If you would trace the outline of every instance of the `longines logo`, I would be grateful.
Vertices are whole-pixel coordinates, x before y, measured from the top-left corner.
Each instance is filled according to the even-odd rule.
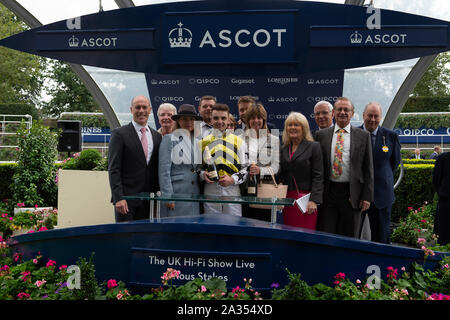
[[[298,78],[267,78],[267,82],[270,83],[274,83],[282,85],[289,83],[296,83],[298,82]]]
[[[185,28],[182,28],[183,24],[179,21],[178,28],[173,28],[169,33],[168,38],[169,36],[170,47],[173,48],[190,48],[192,43],[192,33],[189,29]]]
[[[116,37],[96,37],[84,38],[81,40],[73,35],[73,36],[69,38],[68,43],[69,47],[72,48],[94,47],[98,48],[105,47],[116,47],[116,42],[118,38]]]
[[[369,34],[364,37],[358,31],[354,31],[349,38],[351,44],[405,44],[406,42],[407,34],[398,34],[394,33],[390,34],[391,33],[380,34],[382,33]]]

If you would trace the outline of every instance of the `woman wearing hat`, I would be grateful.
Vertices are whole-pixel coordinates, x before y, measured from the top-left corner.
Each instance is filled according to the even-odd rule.
[[[200,194],[200,189],[198,181],[198,172],[201,162],[201,153],[199,153],[197,140],[194,136],[194,122],[203,120],[197,115],[194,105],[184,104],[180,106],[177,114],[172,116],[172,119],[177,122],[178,128],[173,132],[164,136],[161,142],[159,152],[159,178],[160,188],[162,195],[169,194],[184,195],[196,195]],[[200,215],[199,202],[162,202],[160,208],[160,217]]]

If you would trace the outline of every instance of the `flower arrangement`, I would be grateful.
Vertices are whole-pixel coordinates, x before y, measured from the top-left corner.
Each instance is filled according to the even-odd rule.
[[[437,235],[433,234],[433,207],[426,202],[425,201],[424,205],[416,209],[412,207],[408,207],[409,215],[405,218],[401,218],[398,226],[394,230],[391,237],[392,241],[403,244],[420,248],[424,245],[434,244],[438,239]]]
[[[15,230],[30,229],[31,232],[40,231],[45,231],[53,228],[57,223],[57,216],[58,212],[56,208],[51,210],[47,209],[43,209],[41,210],[33,210],[35,211],[28,210],[17,212],[13,217],[9,219],[9,227],[11,230]],[[20,204],[17,205],[20,206]]]

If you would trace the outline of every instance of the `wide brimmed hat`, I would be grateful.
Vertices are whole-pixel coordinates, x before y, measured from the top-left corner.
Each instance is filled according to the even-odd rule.
[[[179,108],[178,113],[175,115],[171,116],[171,119],[176,121],[177,120],[182,116],[187,116],[192,117],[196,120],[203,120],[203,118],[197,114],[196,110],[194,106],[189,104],[182,104]]]

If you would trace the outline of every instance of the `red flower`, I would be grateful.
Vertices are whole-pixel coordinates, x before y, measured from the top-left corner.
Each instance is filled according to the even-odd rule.
[[[109,279],[107,283],[108,290],[109,289],[111,289],[118,286],[118,285],[116,281],[117,280],[112,279]]]

